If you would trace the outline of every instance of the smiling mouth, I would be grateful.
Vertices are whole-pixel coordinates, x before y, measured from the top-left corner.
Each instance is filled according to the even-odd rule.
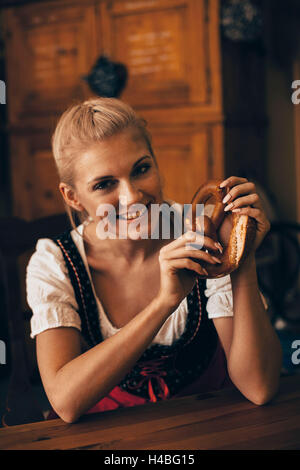
[[[128,221],[134,220],[139,218],[143,216],[147,212],[150,207],[150,203],[148,203],[143,210],[139,211],[140,210],[136,211],[130,212],[126,214],[119,214],[117,215],[117,219],[120,219]]]

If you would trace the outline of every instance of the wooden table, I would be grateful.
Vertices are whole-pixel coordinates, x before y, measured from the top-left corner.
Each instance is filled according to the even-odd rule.
[[[236,389],[229,389],[217,392],[174,399],[162,402],[84,416],[75,424],[66,424],[60,419],[10,427],[0,429],[0,449],[87,449],[120,450],[158,449],[162,450],[241,449],[300,449],[300,375],[281,378],[280,390],[276,398],[265,406],[256,406],[243,397]]]

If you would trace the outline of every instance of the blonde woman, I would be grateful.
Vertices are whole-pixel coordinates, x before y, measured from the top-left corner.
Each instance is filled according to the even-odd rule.
[[[219,279],[202,280],[197,275],[204,272],[200,262],[217,263],[221,248],[206,236],[201,238],[201,250],[189,249],[187,243],[200,242],[198,234],[188,232],[176,237],[171,229],[169,237],[164,237],[160,227],[155,238],[150,236],[161,219],[151,220],[151,206],[166,204],[181,214],[182,206],[165,198],[158,166],[145,123],[130,107],[117,99],[98,98],[72,106],[60,118],[53,136],[53,152],[60,179],[59,187],[74,228],[52,239],[40,239],[27,267],[27,298],[32,311],[31,335],[36,341],[38,365],[45,390],[54,412],[66,422],[74,422],[83,414],[152,402],[220,388],[233,383],[246,398],[257,404],[263,404],[272,398],[277,390],[281,366],[281,350],[279,341],[269,321],[257,283],[255,260],[255,251],[269,230],[269,224],[253,184],[244,178],[230,177],[222,183],[230,189],[232,209],[239,209],[257,220],[256,242],[246,262],[234,273]],[[140,222],[140,236],[133,230],[125,237],[121,236],[121,227],[129,229]],[[100,236],[99,228],[105,220],[114,236]],[[73,213],[80,216],[81,223],[75,226]],[[109,220],[109,212],[100,210],[108,207],[116,218]],[[136,210],[137,204],[144,209]]]

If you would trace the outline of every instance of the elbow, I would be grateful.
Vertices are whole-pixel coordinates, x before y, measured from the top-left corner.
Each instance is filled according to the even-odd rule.
[[[75,423],[78,419],[78,417],[74,417],[73,415],[68,414],[64,415],[63,413],[63,415],[59,417],[67,424],[71,424]]]
[[[66,423],[70,424],[74,423],[78,420],[80,416],[78,412],[74,408],[70,402],[70,400],[60,397],[53,395],[49,400],[51,405],[53,409],[60,419],[61,419]]]
[[[248,395],[247,398],[254,404],[258,406],[266,405],[267,404],[272,401],[272,400],[276,395],[278,391],[279,386],[277,385],[278,386],[267,388],[261,388]]]
[[[269,403],[277,394],[279,389],[280,377],[282,362],[282,352],[280,348],[279,352],[277,364],[275,368],[269,376],[264,382],[257,390],[253,400],[251,400],[254,404],[259,405],[265,405]]]
[[[267,367],[256,370],[246,371],[246,376],[244,371],[238,371],[239,373],[229,365],[228,369],[229,375],[232,381],[242,394],[251,402],[256,405],[260,406],[268,404],[277,395],[279,388],[282,359],[280,350],[275,364],[271,364],[272,367]]]
[[[279,377],[272,380],[259,381],[255,383],[255,381],[242,383],[239,381],[231,379],[232,381],[239,390],[249,401],[258,406],[266,405],[275,397],[278,391],[279,387]]]
[[[53,406],[53,408],[54,410],[61,420],[68,424],[72,424],[76,422],[79,418],[80,416],[72,411],[71,409],[68,409],[68,407],[61,407]]]
[[[270,402],[275,394],[274,395],[266,394],[258,394],[253,397],[249,397],[248,399],[254,404],[258,406],[266,405],[266,404]]]

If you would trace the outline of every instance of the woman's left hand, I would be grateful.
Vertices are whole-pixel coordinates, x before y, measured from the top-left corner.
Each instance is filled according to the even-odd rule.
[[[245,214],[255,219],[257,223],[256,236],[252,251],[255,252],[262,242],[264,238],[270,229],[270,223],[266,216],[259,196],[256,192],[256,188],[254,182],[249,182],[246,178],[231,176],[221,183],[220,187],[228,188],[228,192],[226,196],[223,200],[227,204],[224,210],[226,209],[241,215]]]

